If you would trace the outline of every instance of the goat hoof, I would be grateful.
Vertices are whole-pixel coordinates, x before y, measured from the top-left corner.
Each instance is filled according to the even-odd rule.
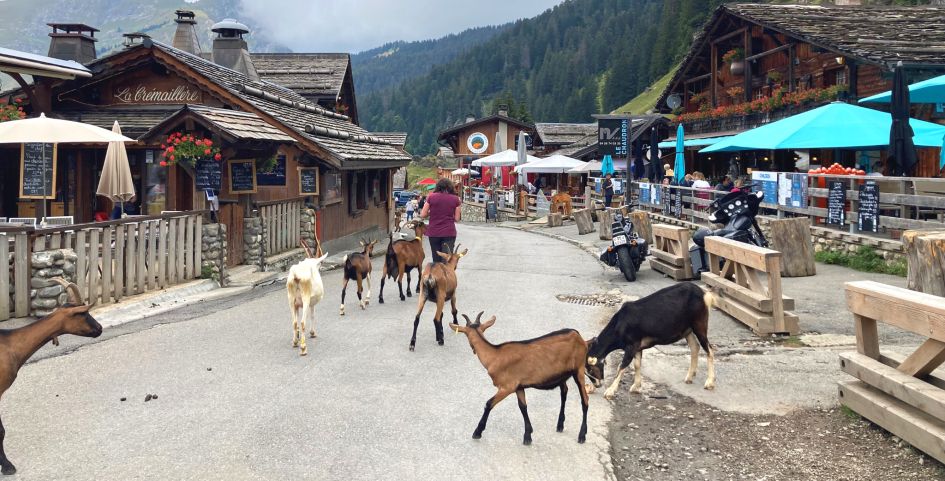
[[[585,443],[585,435],[584,437],[583,435],[578,437],[578,443],[583,444]]]
[[[713,383],[707,383],[704,385],[704,389],[709,390],[714,390],[715,386],[715,384]]]
[[[313,331],[312,330],[309,334],[309,337],[313,339],[316,338],[317,338],[317,334]]]
[[[414,345],[410,345],[409,347],[409,351],[412,352],[416,351],[415,350],[415,346]]]
[[[532,439],[530,438],[525,438],[523,441],[523,445],[531,445],[532,443]]]
[[[444,344],[444,340],[440,339],[441,340],[437,340],[437,344],[440,346],[443,346]]]
[[[684,383],[687,384],[692,384],[693,382],[693,380],[691,379],[685,379]]]
[[[16,473],[17,471],[15,467],[12,464],[7,466],[3,466],[1,471],[0,469],[0,472],[4,475],[12,475]]]
[[[474,432],[472,436],[473,439],[481,439],[482,436],[481,433],[477,432]]]
[[[564,426],[562,425],[560,425],[556,427],[556,431],[559,432],[559,433],[564,431]]]
[[[384,304],[384,302],[383,298],[380,298],[378,302],[380,304]]]
[[[638,386],[631,386],[630,391],[630,393],[637,394],[642,393],[642,387]]]
[[[412,295],[411,291],[408,290],[406,293],[407,298],[408,297],[412,297]]]
[[[307,355],[307,351],[308,350],[304,349],[300,351],[299,355],[301,356],[305,356]]]
[[[407,298],[403,295],[401,295],[400,298],[401,301],[405,301],[406,299]]]

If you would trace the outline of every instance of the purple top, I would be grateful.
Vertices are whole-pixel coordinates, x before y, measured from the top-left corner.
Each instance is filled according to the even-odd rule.
[[[460,200],[456,195],[445,193],[433,193],[428,196],[426,203],[429,205],[429,224],[425,234],[430,237],[456,237],[455,220],[455,210],[460,204]]]

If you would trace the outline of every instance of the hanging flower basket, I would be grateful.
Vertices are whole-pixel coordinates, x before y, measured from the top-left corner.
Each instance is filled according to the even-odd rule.
[[[26,114],[20,105],[21,101],[20,99],[14,99],[13,104],[0,104],[0,122],[12,120],[18,120],[26,118]]]
[[[743,75],[745,66],[744,60],[745,56],[743,48],[734,48],[725,53],[722,58],[725,63],[729,64],[731,74],[735,76]]]
[[[160,162],[160,166],[167,166],[178,163],[181,163],[193,168],[198,160],[209,160],[222,161],[219,147],[214,146],[212,141],[208,139],[196,137],[190,133],[186,135],[180,132],[175,132],[168,136],[167,143],[160,146],[163,150],[162,156],[164,160]]]

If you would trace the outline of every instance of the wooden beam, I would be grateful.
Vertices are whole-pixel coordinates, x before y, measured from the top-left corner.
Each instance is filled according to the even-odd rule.
[[[752,55],[752,34],[751,29],[746,28],[744,35],[744,53],[747,58],[744,62],[743,85],[744,101],[747,102],[751,100],[751,91],[752,69],[751,63],[747,60],[748,57]]]
[[[846,352],[839,354],[841,370],[859,379],[865,383],[937,418],[945,420],[945,391],[939,387],[900,372],[896,368],[887,365],[882,362],[857,353]]]
[[[796,48],[793,43],[788,50],[788,68],[789,90],[792,92],[796,90],[796,85],[794,71],[794,67],[796,56]]]
[[[846,295],[848,308],[852,313],[873,319],[881,320],[883,323],[901,328],[923,336],[945,342],[945,300],[940,297],[913,291],[872,281],[846,282]]]
[[[880,357],[878,338],[877,320],[856,314],[854,314],[854,319],[856,340],[857,352],[874,359],[879,359]]]
[[[742,27],[719,37],[711,41],[712,45],[714,46],[719,43],[742,34],[747,31],[748,31],[748,27]]]
[[[900,365],[897,370],[911,376],[919,377],[923,377],[934,370],[945,361],[945,343],[934,339],[928,339]]]
[[[683,83],[687,85],[693,83],[707,79],[711,77],[712,73],[711,72],[699,76],[688,79],[683,81]]]
[[[767,56],[784,50],[789,50],[794,47],[793,43],[774,48],[754,55],[749,55],[746,50],[746,61],[753,61]]]
[[[711,99],[710,99],[712,107],[716,107],[717,106],[718,62],[718,50],[717,46],[714,42],[711,46],[711,68],[710,72],[711,78],[710,93]]]

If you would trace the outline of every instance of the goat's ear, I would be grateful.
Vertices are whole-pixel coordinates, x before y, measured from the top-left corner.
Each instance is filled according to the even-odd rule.
[[[458,254],[460,258],[464,257],[468,252],[468,248],[466,249],[465,249],[460,253]]]
[[[447,262],[450,258],[450,254],[446,254],[438,251],[438,252],[435,253]]]
[[[449,324],[452,330],[453,328],[454,332],[455,333],[464,333],[468,330],[467,329],[466,327],[455,324]]]
[[[319,263],[323,262],[328,256],[328,255],[326,252],[325,254],[315,260]]]
[[[483,332],[493,326],[496,320],[496,316],[493,315],[493,316],[481,325],[481,331]]]

